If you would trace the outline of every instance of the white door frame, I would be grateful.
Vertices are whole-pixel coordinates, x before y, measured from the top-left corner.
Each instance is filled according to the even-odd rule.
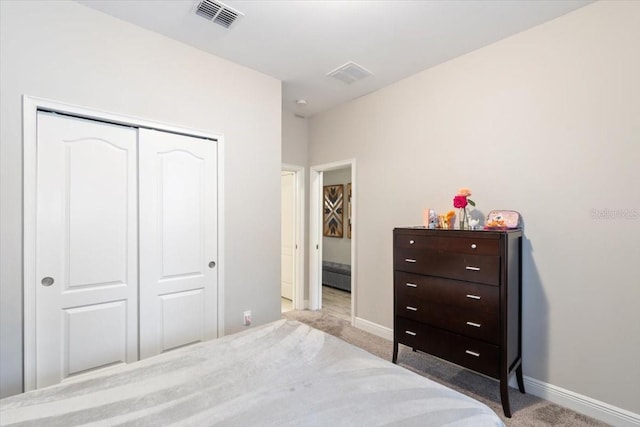
[[[354,325],[357,289],[356,245],[357,231],[357,205],[356,160],[354,158],[310,167],[311,188],[310,193],[310,223],[309,227],[310,241],[309,283],[310,301],[310,310],[317,310],[321,308],[322,298],[322,243],[323,231],[322,211],[323,177],[324,172],[351,167],[351,180],[352,186],[351,213],[352,226],[351,237],[351,324]]]
[[[36,386],[36,359],[35,344],[36,288],[37,284],[36,271],[36,209],[37,131],[37,110],[51,111],[83,118],[98,120],[121,125],[152,129],[209,139],[217,141],[218,208],[218,258],[217,262],[218,286],[218,337],[224,336],[224,179],[224,135],[200,130],[191,129],[163,123],[92,109],[31,96],[23,95],[23,329],[24,391],[34,390]]]
[[[295,310],[301,310],[305,309],[304,293],[304,286],[305,268],[304,264],[305,258],[305,235],[304,231],[305,213],[305,167],[289,164],[282,164],[281,171],[293,172],[294,176],[294,240],[295,248],[294,253],[293,298],[292,305]]]

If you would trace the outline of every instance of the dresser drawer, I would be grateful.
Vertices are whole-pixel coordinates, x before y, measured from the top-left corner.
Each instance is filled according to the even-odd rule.
[[[500,256],[458,254],[421,250],[396,248],[394,252],[394,260],[395,270],[433,276],[488,284],[498,286],[500,282]]]
[[[483,311],[499,313],[499,287],[448,279],[395,271],[395,292],[397,297],[401,297],[407,301],[423,301],[456,306],[463,310]]]
[[[498,378],[499,354],[498,347],[493,345],[442,330],[401,317],[396,317],[395,328],[394,332],[397,342],[422,351],[492,377]]]
[[[496,238],[489,238],[479,232],[477,237],[428,236],[415,234],[396,234],[394,244],[396,248],[400,248],[426,250],[483,255],[499,255],[499,240]]]
[[[406,299],[397,297],[395,311],[396,315],[430,325],[472,338],[481,340],[495,344],[499,344],[499,310],[493,313],[476,310],[462,310],[458,307],[448,305],[434,304],[422,301],[407,301]]]

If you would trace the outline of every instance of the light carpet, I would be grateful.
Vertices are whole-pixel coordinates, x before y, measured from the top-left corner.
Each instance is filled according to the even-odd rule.
[[[510,399],[512,418],[507,418],[503,415],[498,382],[448,363],[424,353],[413,352],[407,347],[401,346],[398,358],[399,365],[469,396],[487,405],[498,414],[507,426],[520,427],[555,426],[578,427],[608,426],[607,424],[529,394],[522,394],[516,389],[510,389]],[[333,316],[325,312],[304,310],[283,313],[283,317],[299,321],[330,334],[361,348],[381,358],[388,360],[392,358],[393,343],[390,341],[351,326],[349,322]]]

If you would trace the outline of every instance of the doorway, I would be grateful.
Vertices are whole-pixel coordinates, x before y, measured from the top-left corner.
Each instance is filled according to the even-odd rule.
[[[310,309],[315,310],[323,308],[325,303],[333,303],[335,290],[340,290],[341,284],[331,288],[324,287],[325,278],[334,274],[341,276],[338,282],[348,281],[348,303],[349,312],[347,317],[353,325],[356,314],[355,310],[357,294],[356,267],[355,263],[356,255],[356,196],[356,159],[350,159],[311,167],[310,232]],[[334,237],[325,237],[323,212],[324,208],[324,188],[328,185],[342,185],[342,219],[343,227],[341,241],[324,239],[337,239]],[[347,181],[343,183],[334,183],[334,180]],[[336,246],[340,246],[338,251],[342,253],[336,253]]]
[[[351,228],[349,208],[350,204],[351,182],[351,166],[323,172],[323,231],[322,258],[321,262],[322,268],[322,309],[333,316],[350,321],[351,317]],[[335,222],[325,220],[326,215],[334,215]]]
[[[293,310],[301,310],[305,308],[304,291],[303,287],[304,283],[304,189],[305,184],[304,177],[304,167],[292,165],[283,165],[281,171],[281,312]]]

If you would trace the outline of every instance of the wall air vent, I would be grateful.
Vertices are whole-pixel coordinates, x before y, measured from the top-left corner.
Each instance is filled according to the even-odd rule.
[[[350,84],[354,82],[362,79],[369,76],[373,75],[373,73],[361,66],[353,62],[348,62],[343,65],[333,70],[326,75],[335,78],[347,84]]]
[[[244,15],[240,12],[220,2],[211,0],[203,0],[198,5],[196,9],[196,14],[204,18],[220,25],[226,28],[230,28],[232,24]]]

